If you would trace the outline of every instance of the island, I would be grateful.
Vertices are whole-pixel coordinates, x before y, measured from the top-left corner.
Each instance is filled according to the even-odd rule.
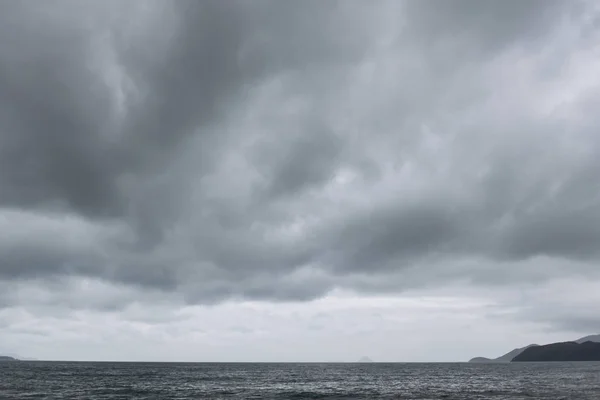
[[[591,341],[587,341],[582,343],[572,342],[553,343],[547,345],[532,347],[524,351],[515,357],[512,361],[515,362],[568,362],[591,361],[600,361],[600,343]]]
[[[0,356],[0,362],[4,362],[19,361],[18,359],[12,357],[6,356]]]
[[[513,361],[515,357],[519,355],[530,348],[540,346],[536,344],[532,344],[527,346],[520,348],[515,349],[501,356],[496,358],[478,357],[473,358],[468,362],[473,363],[507,363]],[[591,335],[580,338],[570,342],[573,342],[581,344],[587,342],[593,342],[600,343],[600,334],[594,334],[596,335]]]
[[[372,363],[373,361],[372,359],[366,356],[361,357],[358,361],[358,363]]]

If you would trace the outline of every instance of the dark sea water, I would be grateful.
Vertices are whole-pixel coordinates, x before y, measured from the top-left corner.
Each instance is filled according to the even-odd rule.
[[[581,399],[600,400],[600,363],[495,364],[253,364],[115,363],[8,362],[0,363],[0,399],[447,399],[529,399]]]

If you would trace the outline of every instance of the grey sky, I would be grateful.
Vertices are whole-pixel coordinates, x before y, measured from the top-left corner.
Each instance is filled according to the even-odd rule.
[[[88,1],[54,0],[41,3],[0,1],[0,351],[44,358],[162,360],[353,360],[365,355],[381,360],[452,360],[499,353],[524,344],[600,332],[600,319],[592,312],[600,283],[600,119],[595,111],[600,100],[600,11],[593,1],[551,0],[351,1]]]

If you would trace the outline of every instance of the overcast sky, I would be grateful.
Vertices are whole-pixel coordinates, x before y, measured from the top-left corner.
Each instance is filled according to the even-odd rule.
[[[109,1],[49,0],[42,1],[0,1],[0,353],[47,359],[80,360],[233,361],[353,361],[365,355],[377,361],[456,361],[478,356],[497,356],[522,345],[572,339],[600,331],[600,74],[600,9],[596,1],[562,0],[395,0]]]

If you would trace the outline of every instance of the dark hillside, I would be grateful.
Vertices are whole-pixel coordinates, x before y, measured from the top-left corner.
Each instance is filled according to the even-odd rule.
[[[600,343],[588,341],[580,344],[575,342],[554,343],[542,346],[530,347],[515,357],[512,361],[515,362],[555,362],[564,361],[568,362],[573,361],[600,361]]]

